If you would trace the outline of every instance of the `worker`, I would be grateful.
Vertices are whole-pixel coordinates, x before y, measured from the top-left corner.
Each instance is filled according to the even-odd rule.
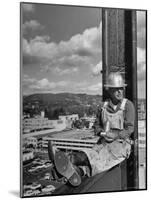
[[[124,97],[124,92],[126,85],[120,73],[116,72],[113,72],[109,74],[105,87],[109,95],[109,99],[105,101],[103,106],[98,109],[96,120],[94,124],[94,129],[95,135],[99,136],[99,142],[91,149],[83,149],[83,151],[72,154],[69,156],[63,152],[59,151],[55,153],[55,166],[58,172],[63,176],[67,178],[71,185],[76,186],[81,184],[81,175],[93,176],[97,174],[108,170],[117,165],[129,157],[131,150],[131,136],[134,131],[135,111],[133,103],[129,100]],[[60,163],[60,158],[62,162]]]

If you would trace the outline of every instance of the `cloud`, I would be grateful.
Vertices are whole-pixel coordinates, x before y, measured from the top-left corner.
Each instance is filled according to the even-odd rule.
[[[47,65],[47,69],[45,70],[48,70],[48,68],[54,68],[58,67],[58,69],[79,68],[85,66],[90,66],[91,64],[95,65],[100,60],[101,54],[101,46],[100,41],[101,41],[100,37],[101,37],[99,28],[93,27],[94,28],[87,29],[81,34],[74,35],[74,36],[69,39],[71,40],[65,41],[60,41],[59,43],[55,43],[50,40],[50,38],[48,39],[41,38],[41,36],[36,36],[35,38],[31,39],[28,41],[24,37],[23,42],[23,55],[26,56],[26,61],[27,59],[31,60],[31,56],[38,59],[40,63],[40,60],[44,61],[45,60],[46,62],[44,66],[44,70],[46,65]],[[30,27],[30,25],[27,26]]]
[[[141,98],[146,98],[146,84],[145,80],[141,80],[143,81],[139,81],[138,84],[138,89],[139,87],[138,92],[138,97]]]
[[[44,36],[37,36],[31,41],[36,42],[49,42],[50,40],[50,36],[46,35],[42,35]]]
[[[145,85],[146,77],[146,12],[144,11],[137,11],[137,68],[138,66],[137,70],[138,86],[138,97],[141,98],[145,98],[146,94],[146,83]]]
[[[34,78],[29,77],[28,75],[24,74],[24,76],[22,78],[22,86],[23,94],[26,94],[34,92],[30,89],[30,85],[31,85],[35,84],[37,80]]]
[[[56,90],[56,92],[58,88],[59,89],[63,88],[68,85],[68,82],[66,81],[60,81],[56,82],[52,81],[52,82],[45,78],[39,80],[32,78],[31,78],[27,75],[23,77],[23,92],[29,91],[33,92],[31,91],[40,92],[51,92]]]
[[[141,28],[137,33],[138,46],[141,48],[146,48],[146,28]]]
[[[138,47],[137,50],[137,61],[138,63],[142,63],[146,62],[146,53],[145,49],[141,48]]]
[[[41,43],[42,44],[50,40],[50,37],[46,35],[42,36],[37,36],[33,39],[31,39],[31,46],[29,43],[27,39],[23,38],[22,43],[23,62],[23,64],[44,64],[44,67],[47,63],[48,65],[48,59],[50,58],[45,58],[44,56],[40,56]],[[39,53],[39,56],[36,55],[38,55]]]
[[[139,48],[137,48],[137,64],[138,68],[137,71],[138,81],[141,81],[146,79],[146,53],[145,49]]]
[[[147,26],[146,25],[146,11],[137,11],[137,27],[140,28]]]
[[[92,74],[95,76],[97,76],[101,74],[102,68],[102,61],[100,61],[97,65],[92,67]]]
[[[22,7],[24,12],[29,13],[33,13],[35,10],[35,5],[34,4],[24,3],[23,2]]]
[[[88,57],[86,56],[90,57],[88,56],[93,56],[93,51],[89,49],[85,48],[79,48],[81,49],[77,49],[75,52],[75,54],[80,55],[78,56]]]
[[[63,75],[75,73],[76,73],[80,70],[76,67],[72,68],[61,69],[63,68],[55,67],[57,68],[51,68],[52,73],[54,73],[60,76]]]
[[[137,11],[137,35],[138,47],[142,48],[146,48],[146,12],[144,11]]]
[[[101,82],[96,84],[95,84],[88,87],[88,90],[94,92],[100,92],[102,89],[102,83]]]
[[[30,55],[31,53],[31,49],[29,45],[27,40],[23,38],[22,43],[22,50],[24,55]]]
[[[54,89],[57,87],[63,87],[67,85],[67,82],[63,81],[55,82],[51,82],[47,79],[45,78],[40,80],[36,82],[34,83],[36,84],[31,85],[30,88],[35,89],[36,89],[40,90],[45,91],[49,90]]]
[[[31,78],[26,74],[24,74],[23,79],[23,85],[27,85],[32,84],[36,82],[36,79],[35,78]]]
[[[55,88],[56,84],[53,82],[49,82],[48,79],[44,78],[44,79],[37,81],[36,85],[33,86],[36,87],[39,89],[50,89]]]
[[[40,24],[37,20],[29,20],[31,21],[26,21],[22,26],[23,36],[25,37],[31,35],[29,36],[34,36],[36,34],[41,32],[44,28],[44,26]],[[38,36],[37,35],[35,39],[37,39]],[[45,37],[44,35],[43,37]]]
[[[146,78],[146,64],[144,63],[142,63],[138,65],[138,70],[137,74],[139,82],[140,81],[144,81]]]
[[[54,93],[63,92],[77,92],[77,93],[81,92],[85,92],[87,91],[87,87],[89,83],[86,81],[77,82],[69,80],[63,80],[55,81],[51,81],[46,78],[40,79],[40,80],[33,78],[29,77],[28,75],[24,75],[22,83],[23,83],[23,93],[26,94],[39,93],[50,92]]]

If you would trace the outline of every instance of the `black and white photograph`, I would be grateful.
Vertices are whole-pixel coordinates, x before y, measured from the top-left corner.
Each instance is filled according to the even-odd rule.
[[[20,197],[36,197],[102,193],[147,190],[147,185],[147,104],[147,83],[146,79],[147,71],[147,9],[135,9],[88,6],[21,2],[20,7],[20,127]]]

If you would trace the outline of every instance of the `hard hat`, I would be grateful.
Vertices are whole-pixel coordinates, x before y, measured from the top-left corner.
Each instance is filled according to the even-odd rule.
[[[107,88],[115,88],[126,87],[127,85],[126,83],[125,85],[122,75],[118,72],[111,72],[108,77],[107,80],[107,82],[104,86]]]

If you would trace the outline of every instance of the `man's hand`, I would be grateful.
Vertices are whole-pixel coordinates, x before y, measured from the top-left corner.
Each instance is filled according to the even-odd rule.
[[[101,130],[102,132],[102,128],[98,127],[95,127],[94,131],[95,135],[100,136]]]

